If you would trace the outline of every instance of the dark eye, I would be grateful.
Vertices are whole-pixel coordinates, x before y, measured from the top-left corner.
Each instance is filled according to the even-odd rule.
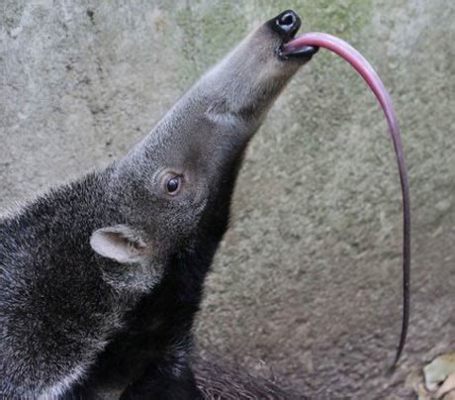
[[[179,191],[181,184],[181,180],[182,180],[181,176],[174,176],[167,180],[166,187],[168,193],[172,195],[174,195]]]

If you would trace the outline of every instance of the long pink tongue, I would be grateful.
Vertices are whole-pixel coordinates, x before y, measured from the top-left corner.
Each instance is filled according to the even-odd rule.
[[[396,156],[401,184],[403,208],[403,301],[402,327],[400,340],[394,362],[394,366],[398,362],[404,347],[406,339],[409,321],[410,309],[410,271],[411,251],[410,242],[411,238],[410,233],[411,226],[410,215],[410,205],[409,186],[399,127],[390,96],[376,72],[366,59],[355,49],[345,41],[331,35],[323,33],[308,33],[294,39],[286,44],[283,49],[283,55],[297,52],[305,46],[315,46],[325,48],[337,54],[351,64],[358,73],[362,76],[376,96],[381,105],[387,121]]]

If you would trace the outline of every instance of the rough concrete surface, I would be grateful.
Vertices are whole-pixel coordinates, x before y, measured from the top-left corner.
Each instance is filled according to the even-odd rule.
[[[448,0],[333,0],[180,1],[146,0],[138,1],[0,0],[0,207],[4,209],[49,187],[107,163],[140,139],[193,81],[257,24],[291,7],[303,16],[303,29],[332,32],[351,42],[373,63],[390,89],[402,127],[411,185],[413,225],[412,315],[408,343],[400,368],[392,377],[385,373],[394,356],[400,328],[401,298],[401,209],[397,171],[384,119],[370,91],[345,62],[323,50],[297,76],[279,100],[249,148],[235,195],[232,223],[207,284],[206,299],[195,330],[201,347],[255,371],[265,364],[296,389],[315,399],[412,399],[412,380],[435,355],[455,349],[455,2]]]

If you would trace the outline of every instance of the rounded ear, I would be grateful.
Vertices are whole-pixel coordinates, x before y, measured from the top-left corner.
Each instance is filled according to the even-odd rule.
[[[95,252],[104,257],[111,259],[120,263],[137,263],[143,260],[149,252],[145,243],[138,232],[125,225],[116,225],[118,226],[106,227],[96,230],[92,235],[90,239],[90,245]]]

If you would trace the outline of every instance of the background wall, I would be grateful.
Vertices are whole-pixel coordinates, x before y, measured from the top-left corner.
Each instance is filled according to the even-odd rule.
[[[205,305],[198,322],[197,335],[202,347],[256,370],[266,363],[276,375],[317,399],[411,399],[411,388],[423,364],[439,353],[455,348],[455,23],[455,2],[448,0],[343,0],[171,1],[108,1],[0,0],[0,205],[1,209],[95,167],[104,166],[142,137],[188,86],[256,25],[291,7],[303,17],[303,30],[327,31],[347,39],[373,63],[391,91],[402,128],[411,184],[413,224],[413,306],[409,340],[400,370],[391,378],[384,374],[393,357],[400,329],[401,279],[401,217],[400,194],[394,157],[382,114],[367,87],[345,62],[323,50],[299,73],[271,111],[268,120],[250,145],[235,196],[233,220],[207,285]]]

